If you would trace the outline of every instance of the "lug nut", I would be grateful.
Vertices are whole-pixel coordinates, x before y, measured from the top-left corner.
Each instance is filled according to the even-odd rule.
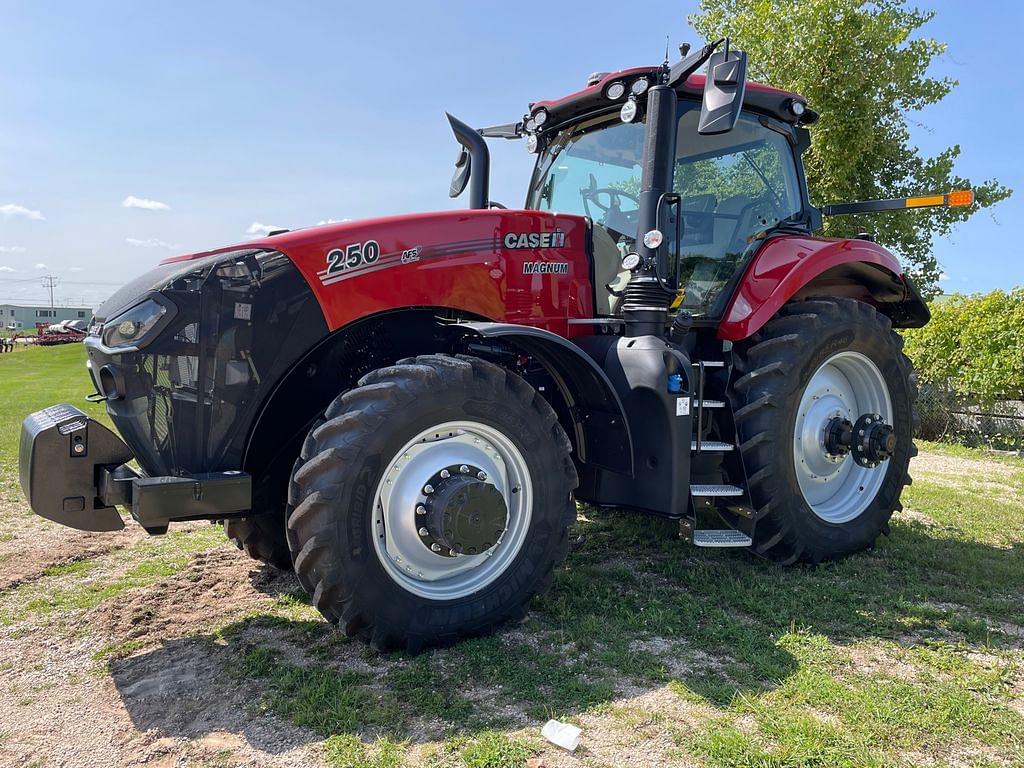
[[[429,535],[429,530],[425,527],[420,527],[418,531],[419,535],[425,537]]]
[[[482,481],[487,480],[487,473],[481,470],[477,474],[478,479]]]
[[[423,493],[427,495],[431,494],[435,491],[434,490],[433,486],[429,484],[426,484],[423,489]]]
[[[466,474],[464,473],[468,473],[469,469],[467,465],[464,464],[460,466],[460,472]]]
[[[424,505],[420,504],[422,505],[417,505],[416,510],[415,510],[417,515],[425,515],[427,511]]]
[[[441,548],[437,543],[432,543],[430,549],[435,552],[440,552]]]
[[[450,477],[450,473],[447,469],[443,469],[440,473],[440,477],[444,479],[446,479]]]

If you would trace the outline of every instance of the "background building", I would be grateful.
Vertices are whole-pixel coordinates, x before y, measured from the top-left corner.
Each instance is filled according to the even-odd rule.
[[[0,304],[0,330],[23,330],[34,329],[37,323],[53,324],[68,320],[83,320],[88,323],[94,311],[91,307],[71,306],[26,305]]]

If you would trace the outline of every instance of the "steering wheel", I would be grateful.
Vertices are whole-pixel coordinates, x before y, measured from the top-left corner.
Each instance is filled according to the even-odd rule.
[[[639,201],[638,197],[623,190],[609,187],[598,187],[594,174],[589,174],[589,187],[581,188],[580,193],[588,216],[590,216],[588,204],[591,203],[607,217],[608,213],[622,214],[621,202],[624,198],[634,203],[635,210],[639,208]],[[608,199],[602,199],[602,194]]]

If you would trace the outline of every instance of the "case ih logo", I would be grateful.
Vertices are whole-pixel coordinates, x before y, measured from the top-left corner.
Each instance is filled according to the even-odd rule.
[[[555,248],[563,247],[565,243],[565,235],[560,229],[552,232],[509,233],[504,236],[503,244],[506,249],[522,249]]]

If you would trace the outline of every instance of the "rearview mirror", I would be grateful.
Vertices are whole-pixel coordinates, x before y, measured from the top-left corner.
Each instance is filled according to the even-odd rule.
[[[470,177],[471,165],[470,155],[465,147],[460,147],[460,152],[455,163],[455,171],[450,184],[449,196],[452,198],[458,197],[465,189],[468,183]]]
[[[703,135],[719,134],[731,131],[739,118],[745,92],[747,56],[745,52],[727,49],[713,53],[709,59],[698,132]]]

